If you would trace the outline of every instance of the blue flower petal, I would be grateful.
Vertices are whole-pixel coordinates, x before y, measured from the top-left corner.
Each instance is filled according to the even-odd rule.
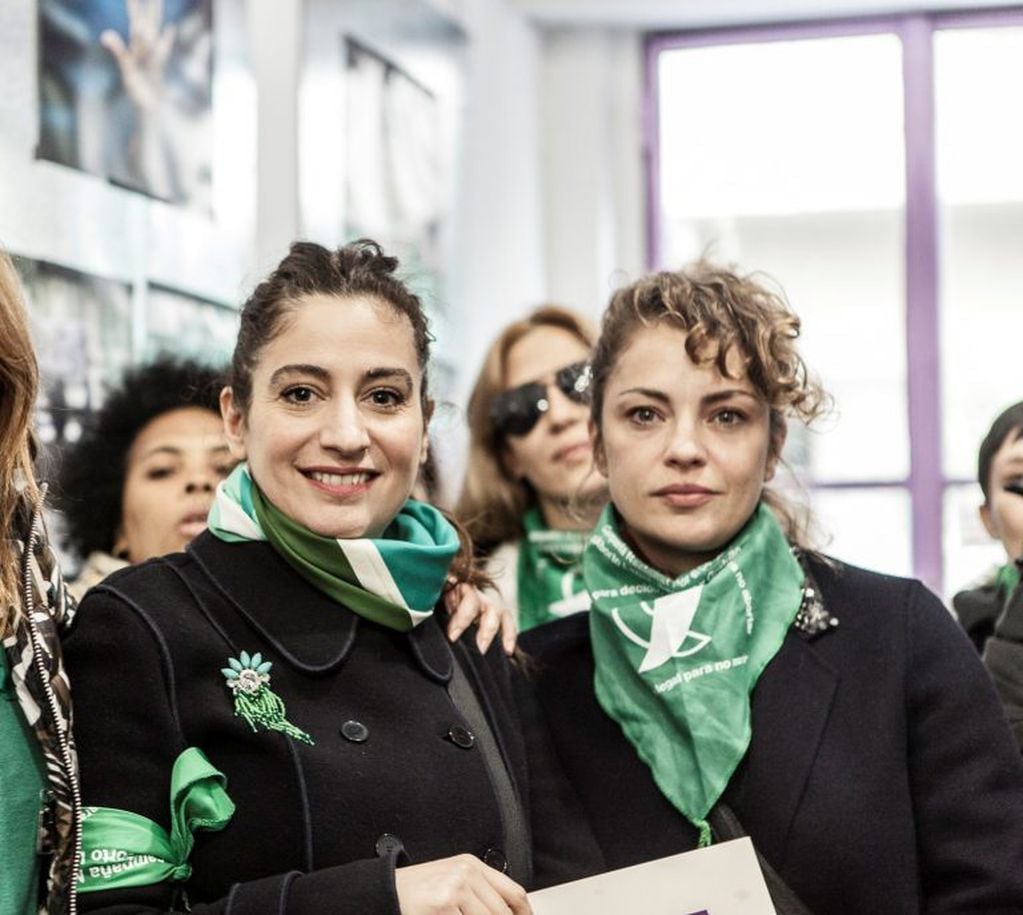
[[[230,658],[228,662],[230,667],[236,671],[240,672],[243,668],[243,666],[238,660],[234,658]]]
[[[261,653],[258,652],[251,656],[250,665],[253,669],[257,669],[262,661]]]
[[[221,673],[229,680],[234,680],[239,678],[239,673],[231,668],[222,668]]]
[[[241,651],[239,658],[241,665],[245,668],[251,668],[251,660],[249,654],[245,651]]]
[[[257,673],[264,674],[268,674],[272,666],[272,662],[266,661],[256,667]]]

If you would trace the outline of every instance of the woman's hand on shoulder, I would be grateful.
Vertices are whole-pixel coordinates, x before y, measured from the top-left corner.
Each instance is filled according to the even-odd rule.
[[[468,854],[395,869],[395,882],[401,915],[530,915],[531,911],[524,889],[508,877]]]
[[[450,616],[447,633],[452,642],[456,641],[471,624],[476,623],[478,627],[476,639],[480,652],[485,654],[496,636],[500,631],[502,645],[507,655],[513,655],[516,646],[517,632],[515,621],[510,611],[496,603],[474,586],[466,583],[457,583],[445,592],[444,601]]]

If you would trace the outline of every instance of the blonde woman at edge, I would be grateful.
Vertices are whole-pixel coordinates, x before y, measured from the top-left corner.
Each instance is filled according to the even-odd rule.
[[[517,615],[520,632],[588,608],[590,600],[583,589],[579,561],[588,535],[606,498],[604,480],[595,469],[587,432],[589,375],[587,365],[596,334],[586,320],[567,309],[547,304],[505,328],[487,352],[469,403],[470,449],[466,479],[455,511],[477,543],[494,549],[486,570],[493,576],[503,604]]]
[[[34,477],[31,420],[38,387],[38,371],[17,278],[10,260],[0,251],[0,521],[4,533],[0,540],[0,676],[0,911],[6,915],[28,915],[39,910],[61,914],[71,908],[79,807],[75,754],[70,732],[70,697],[60,652],[59,632],[69,621],[70,609],[58,567],[46,539],[41,516],[43,494]],[[48,869],[46,898],[39,898],[40,872]],[[41,858],[38,848],[46,848],[47,858]]]

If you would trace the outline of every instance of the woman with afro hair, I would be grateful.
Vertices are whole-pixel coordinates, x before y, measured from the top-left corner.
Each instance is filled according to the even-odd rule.
[[[222,381],[222,373],[197,363],[164,355],[147,365],[129,369],[65,457],[60,476],[60,504],[67,521],[66,539],[70,548],[86,562],[71,590],[79,597],[114,570],[181,549],[204,528],[216,485],[233,467],[219,412],[218,399]]]

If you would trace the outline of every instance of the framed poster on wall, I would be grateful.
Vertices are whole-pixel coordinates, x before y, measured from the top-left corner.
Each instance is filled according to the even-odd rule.
[[[403,274],[410,278],[430,311],[441,309],[443,273],[441,238],[445,191],[445,141],[436,94],[405,70],[351,35],[343,38],[347,93],[346,118],[346,238],[371,237],[399,257]]]
[[[78,438],[85,418],[102,404],[107,388],[116,384],[132,357],[132,316],[131,287],[125,283],[99,277],[39,260],[15,257],[15,264],[24,284],[32,333],[40,370],[40,389],[36,420],[38,438],[48,449],[57,450]]]
[[[38,157],[63,164],[159,199],[209,211],[212,167],[212,77],[213,43],[212,0],[38,0],[39,122]]]

